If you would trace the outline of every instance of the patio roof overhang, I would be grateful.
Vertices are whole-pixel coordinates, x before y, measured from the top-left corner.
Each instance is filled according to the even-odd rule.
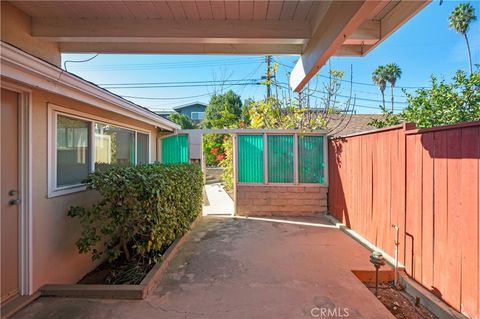
[[[425,6],[431,0],[403,1],[374,1],[368,0],[346,1],[305,1],[293,0],[231,1],[225,0],[203,1],[44,1],[24,1],[12,0],[12,4],[31,17],[31,35],[39,40],[57,43],[61,52],[130,53],[206,54],[297,54],[301,56],[291,74],[290,85],[296,91],[300,91],[331,56],[362,56],[366,54]]]

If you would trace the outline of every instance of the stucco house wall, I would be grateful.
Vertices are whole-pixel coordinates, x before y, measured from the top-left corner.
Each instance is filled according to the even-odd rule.
[[[100,117],[106,122],[113,121],[147,130],[151,133],[150,144],[151,157],[156,158],[156,145],[157,129],[147,124],[110,112],[104,111],[80,102],[40,90],[34,88],[32,96],[32,151],[34,158],[32,165],[32,199],[33,205],[32,209],[33,223],[33,289],[36,290],[46,283],[72,283],[76,282],[97,265],[92,263],[89,254],[79,254],[75,244],[80,234],[80,229],[78,221],[66,216],[66,210],[73,205],[89,206],[99,198],[94,191],[83,191],[75,193],[51,198],[47,198],[48,190],[48,142],[49,138],[47,125],[48,105],[50,103],[63,107],[70,110],[77,111]]]
[[[31,191],[32,241],[31,253],[32,263],[32,290],[36,291],[45,284],[74,283],[97,266],[98,262],[92,263],[90,254],[79,254],[75,242],[79,238],[81,231],[78,220],[67,216],[66,211],[73,205],[90,206],[100,198],[95,191],[81,191],[73,193],[49,198],[48,182],[50,174],[48,144],[51,139],[48,126],[49,108],[56,108],[60,107],[63,114],[72,115],[84,114],[82,117],[120,126],[130,127],[150,133],[150,161],[157,161],[157,146],[158,128],[153,125],[110,111],[100,109],[94,106],[57,94],[33,87],[8,79],[1,77],[2,87],[6,85],[19,85],[30,91],[31,105],[31,151],[32,155],[31,168]],[[112,111],[116,107],[112,105]]]

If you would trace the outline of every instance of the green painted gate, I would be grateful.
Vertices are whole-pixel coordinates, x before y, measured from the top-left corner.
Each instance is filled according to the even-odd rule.
[[[298,138],[299,181],[301,183],[309,183],[324,184],[325,180],[324,175],[324,144],[324,136],[304,136]]]
[[[294,135],[267,135],[268,147],[268,183],[294,183]]]
[[[263,161],[264,163],[263,154],[263,135],[238,135],[238,181],[244,183],[264,183]]]
[[[188,135],[176,135],[161,139],[162,155],[162,163],[166,164],[189,163],[188,144]]]
[[[303,184],[325,184],[324,141],[324,136],[313,135],[307,136],[288,134],[266,134],[266,143],[264,143],[264,135],[238,135],[238,181],[241,183],[265,183],[264,169],[266,169],[268,174],[268,183],[276,183],[291,184],[295,183],[294,178],[296,171],[298,174],[298,183]],[[296,168],[294,161],[294,140],[297,136],[298,163]],[[265,146],[267,150],[266,158],[265,155]]]

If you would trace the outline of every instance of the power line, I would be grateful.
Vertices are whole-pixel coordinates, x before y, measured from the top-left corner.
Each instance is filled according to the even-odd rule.
[[[342,97],[347,99],[342,101],[338,100],[337,103],[339,104],[346,103],[350,100],[353,99],[357,100],[361,99],[355,96],[349,97],[351,96],[339,95],[337,93],[337,96]],[[370,109],[380,110],[380,107],[362,105],[355,102],[355,107],[358,107]],[[282,83],[276,82],[274,84],[283,89],[288,89],[290,88],[280,85],[281,84],[285,84],[286,83]],[[323,99],[324,97],[312,94],[310,94],[310,98],[311,97],[319,99]],[[401,111],[404,109],[402,108],[394,108],[394,111]],[[316,90],[309,90],[319,93],[326,93]],[[381,101],[374,100],[374,101],[381,102]]]
[[[356,97],[356,99],[363,101],[374,102],[381,103],[384,101],[373,99]],[[309,89],[309,91],[310,91],[323,94],[327,94],[327,92],[313,89]],[[345,98],[350,98],[352,97],[340,94],[337,94],[337,96]],[[396,101],[396,103],[404,104],[408,104],[408,102],[404,101]],[[287,83],[286,83],[277,82],[277,84],[281,84],[289,86],[288,85]],[[289,89],[288,87],[280,86],[280,87],[285,89]]]
[[[120,95],[121,97],[126,98],[140,99],[147,100],[177,100],[194,98],[212,95],[209,93],[204,94],[191,96],[177,97],[152,97],[136,96],[124,95]]]
[[[95,65],[95,67],[126,67],[159,66],[165,66],[176,65],[191,64],[196,65],[203,64],[220,63],[229,62],[227,63],[242,62],[260,61],[264,58],[260,57],[246,57],[242,58],[227,59],[207,60],[196,60],[184,61],[166,62],[144,63],[139,63],[117,64],[103,64]]]
[[[236,60],[222,60],[200,61],[183,62],[169,63],[170,62],[163,63],[141,64],[133,64],[123,65],[119,64],[117,65],[113,64],[109,65],[99,65],[77,66],[75,68],[76,70],[89,71],[138,71],[154,69],[167,69],[190,68],[196,68],[213,67],[221,65],[239,65],[250,64],[254,62],[259,62],[259,57],[254,59],[246,60],[242,59]]]
[[[220,84],[227,84],[232,86],[255,85],[263,84],[256,79],[236,79],[234,80],[214,80],[192,81],[181,81],[159,82],[149,82],[127,83],[113,83],[97,84],[100,86],[110,89],[133,89],[131,88],[140,89],[165,88],[199,87],[216,86]],[[382,103],[381,100],[362,97],[357,97],[358,100],[371,102]],[[280,86],[284,89],[289,89],[287,83],[277,82],[277,84],[281,84],[286,86]],[[327,93],[321,90],[309,89],[311,91],[323,94]],[[399,101],[395,101],[400,104],[408,104],[408,102],[403,100]],[[339,97],[349,98],[349,96],[338,94]],[[365,91],[359,91],[355,90],[356,93]]]
[[[154,88],[169,87],[177,85],[186,86],[193,85],[191,86],[202,85],[208,86],[210,85],[225,84],[229,84],[241,82],[258,82],[258,79],[244,79],[230,80],[210,80],[188,81],[182,81],[160,82],[141,82],[133,83],[135,82],[127,83],[109,83],[97,84],[100,86],[107,88]]]
[[[170,85],[166,85],[138,86],[130,86],[132,87],[118,86],[105,87],[103,88],[112,89],[143,89],[164,88],[176,88],[197,87],[207,87],[218,86],[222,84],[220,83],[212,83],[208,84],[206,83],[204,84],[198,84]],[[236,83],[225,83],[230,86],[234,86],[255,85],[259,85],[263,84],[257,81],[256,82]]]
[[[128,98],[148,100],[181,100],[190,99],[207,96],[211,96],[214,95],[210,93],[207,93],[203,94],[189,96],[177,97],[149,97],[139,96],[123,95],[119,95],[124,98]],[[245,78],[237,80],[228,80],[220,81],[222,80],[215,81],[217,80],[209,81],[201,81],[201,82],[215,82],[219,82],[223,84],[226,82],[244,81],[255,80],[256,82],[256,79],[247,79],[249,78],[255,74],[263,64],[263,60],[261,60],[257,67],[251,72],[246,75]],[[231,87],[231,85],[229,84],[224,88],[227,89]],[[178,82],[161,82],[164,83],[180,83]],[[191,84],[191,82],[196,82],[195,81],[191,81],[190,81]],[[128,83],[123,83],[126,84],[130,84]],[[197,82],[200,82],[200,81],[196,81]],[[141,83],[144,84],[146,83]]]
[[[428,89],[431,87],[421,86],[395,86],[394,89]],[[362,82],[352,81],[353,84],[368,86],[377,87],[375,84]],[[277,61],[278,64],[285,67],[290,69],[291,71],[293,68],[293,67],[282,63]],[[318,74],[316,74],[320,77],[327,78],[329,79],[330,77],[326,75]],[[346,82],[350,83],[350,81],[349,80],[339,79],[339,81]]]

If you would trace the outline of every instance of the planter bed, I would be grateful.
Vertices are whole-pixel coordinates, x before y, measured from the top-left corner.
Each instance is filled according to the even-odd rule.
[[[400,290],[395,287],[393,282],[394,278],[394,270],[380,270],[378,274],[378,294],[377,298],[392,314],[396,319],[439,319],[425,307],[417,302],[415,299],[402,289]],[[375,294],[375,271],[352,271],[357,278],[367,287],[372,294]]]
[[[189,236],[192,230],[198,223],[203,216],[199,215],[190,226],[190,230],[182,236],[176,239],[169,247],[164,254],[162,261],[154,265],[148,272],[140,283],[136,285],[131,285],[121,284],[117,285],[109,284],[48,284],[43,286],[40,290],[42,296],[65,297],[99,298],[118,299],[144,299],[155,287],[162,277],[165,271],[184,243]],[[91,273],[93,277],[96,270]]]

